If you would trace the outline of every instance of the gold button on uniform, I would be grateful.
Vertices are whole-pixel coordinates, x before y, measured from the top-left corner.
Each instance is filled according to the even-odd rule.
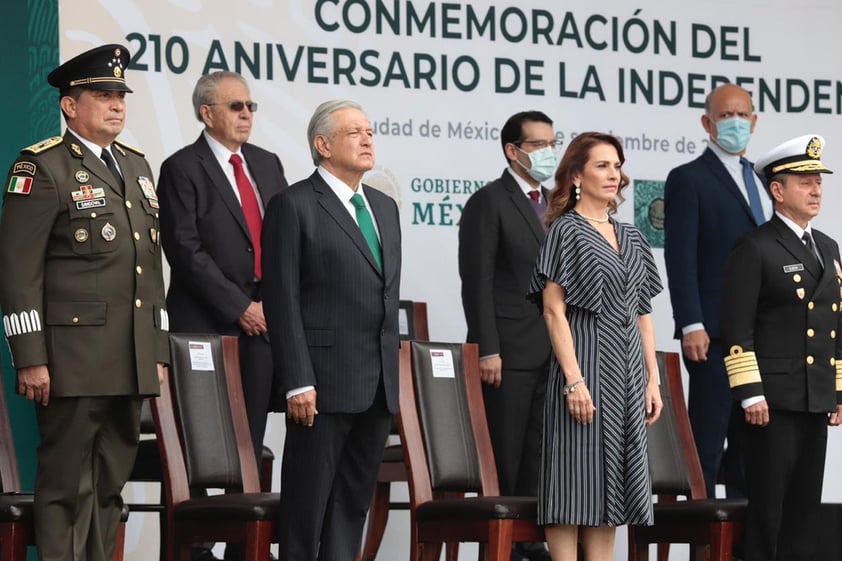
[[[792,278],[795,283],[797,283],[801,282],[801,276],[798,274],[794,274]]]
[[[136,273],[139,275],[141,275],[143,271],[141,266],[137,266],[136,269]]]
[[[836,332],[835,330],[831,330],[830,335],[832,339],[835,339],[836,337]]]
[[[807,336],[811,338],[814,337],[815,332],[814,331],[812,328],[809,328],[807,331]]]
[[[142,302],[140,299],[136,299],[135,303],[135,307],[137,308],[141,308],[142,304]]]
[[[131,201],[127,201],[129,200],[125,201],[125,206],[130,209],[131,207],[132,209],[132,205]]]
[[[79,322],[79,318],[75,316],[72,319],[72,323],[76,324],[77,323]]]
[[[96,212],[92,212],[91,214],[91,218],[96,218],[97,216]]]
[[[808,308],[809,310],[813,310],[815,306],[814,301],[813,303],[812,301],[808,303]]]
[[[141,237],[139,233],[138,232],[134,232],[133,236],[136,241],[139,241]]]
[[[835,358],[831,357],[833,358],[830,358],[830,365],[833,366],[835,365]]]
[[[832,306],[832,311],[836,312],[838,309],[838,305],[835,303],[833,303]]]
[[[806,357],[806,361],[808,365],[812,365],[814,363],[814,359],[813,356],[809,355]]]

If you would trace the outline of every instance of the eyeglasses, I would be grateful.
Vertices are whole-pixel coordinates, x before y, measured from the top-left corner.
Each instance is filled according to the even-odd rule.
[[[562,144],[558,141],[550,141],[550,142],[543,140],[522,140],[513,143],[514,145],[519,147],[523,145],[526,145],[533,148],[538,149],[550,148],[554,150],[558,149]]]
[[[256,112],[258,107],[258,103],[251,101],[238,101],[224,102],[215,103],[211,103],[205,104],[210,106],[217,105],[227,105],[229,109],[233,112],[239,112],[246,108],[252,113]]]

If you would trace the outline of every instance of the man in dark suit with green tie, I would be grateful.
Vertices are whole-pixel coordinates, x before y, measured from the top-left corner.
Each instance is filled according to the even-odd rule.
[[[831,238],[812,227],[811,221],[819,212],[822,194],[822,174],[833,173],[820,162],[825,139],[817,135],[805,135],[783,143],[758,160],[755,170],[765,176],[776,214],[770,221],[740,238],[726,261],[721,310],[721,325],[725,364],[732,393],[744,411],[746,482],[749,502],[746,522],[745,561],[789,561],[815,559],[819,509],[826,452],[827,426],[842,423],[842,347],[840,343],[842,272],[838,246]]]
[[[401,258],[401,236],[397,204],[390,197],[362,183],[363,174],[374,167],[373,128],[358,104],[350,101],[328,101],[317,107],[308,127],[308,138],[316,172],[273,197],[268,206],[263,227],[264,310],[275,363],[280,373],[280,390],[286,403],[287,418],[281,477],[280,558],[289,561],[352,560],[359,551],[361,534],[393,414],[398,412],[398,316]]]
[[[67,124],[67,133],[24,149],[11,168],[5,189],[0,230],[0,296],[5,332],[17,372],[17,390],[34,402],[40,436],[34,510],[36,544],[41,561],[111,560],[122,506],[121,491],[132,470],[139,434],[140,410],[143,397],[158,394],[163,365],[168,361],[167,324],[158,229],[158,202],[150,168],[141,151],[116,140],[125,123],[127,86],[124,75],[130,56],[122,45],[105,45],[80,54],[49,73],[48,82],[59,89],[60,105]]]

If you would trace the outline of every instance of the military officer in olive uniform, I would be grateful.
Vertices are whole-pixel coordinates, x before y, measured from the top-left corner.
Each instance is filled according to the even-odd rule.
[[[151,170],[141,151],[116,140],[125,123],[127,86],[123,73],[131,57],[123,45],[107,45],[83,53],[50,72],[48,82],[59,89],[61,109],[67,123],[67,134],[25,148],[12,166],[6,183],[0,228],[0,304],[5,332],[17,370],[17,391],[34,401],[40,437],[34,509],[37,547],[41,561],[70,560],[104,561],[111,558],[122,505],[120,493],[133,465],[139,433],[139,417],[143,396],[157,395],[163,366],[168,360],[167,327],[158,226],[158,205]]]
[[[745,417],[745,467],[749,503],[746,524],[745,561],[789,561],[815,559],[819,509],[821,497],[828,425],[839,425],[842,420],[842,349],[839,336],[842,326],[840,311],[842,269],[838,246],[831,238],[811,227],[810,220],[819,213],[822,191],[822,174],[833,173],[820,162],[824,139],[817,135],[805,135],[783,143],[758,160],[754,170],[764,175],[776,212],[770,221],[739,239],[727,260],[723,288],[721,327],[726,366],[733,395],[742,405]]]

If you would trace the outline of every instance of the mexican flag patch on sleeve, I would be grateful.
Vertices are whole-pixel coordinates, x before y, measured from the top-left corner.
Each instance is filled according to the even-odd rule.
[[[11,176],[7,191],[10,193],[27,195],[30,194],[33,181],[33,177],[26,177],[15,175]]]

